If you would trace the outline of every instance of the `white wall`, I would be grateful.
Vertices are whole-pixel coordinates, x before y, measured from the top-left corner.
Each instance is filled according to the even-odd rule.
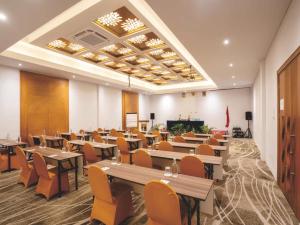
[[[150,118],[150,114],[149,116],[150,110],[150,96],[148,95],[143,94],[139,94],[139,119],[142,120],[149,120]]]
[[[265,118],[265,129],[261,136],[265,141],[261,149],[263,156],[270,168],[275,178],[277,177],[277,106],[277,72],[280,67],[297,48],[300,44],[300,0],[293,0],[273,42],[266,57],[263,74],[265,81],[261,88],[265,90],[265,97],[263,94],[260,99],[265,105],[265,109],[262,110],[262,114]],[[257,79],[254,85],[254,91],[260,85]],[[255,122],[255,130],[260,130]],[[260,139],[255,138],[258,143]],[[259,117],[259,115],[254,115],[255,117]]]
[[[211,127],[222,129],[225,129],[226,119],[226,108],[228,105],[230,117],[230,125],[229,130],[231,130],[232,126],[240,126],[244,131],[247,127],[247,122],[245,119],[245,111],[252,111],[251,96],[250,88],[245,88],[243,89],[238,89],[215,91],[209,91],[205,97],[203,97],[200,92],[193,96],[189,93],[183,98],[180,93],[174,94],[154,95],[150,97],[150,111],[155,113],[155,119],[154,123],[166,123],[167,120],[177,120],[180,113],[182,119],[187,118],[190,114],[192,119],[195,118],[202,120]]]
[[[87,83],[74,80],[70,80],[69,83],[69,124],[70,130],[77,131],[81,129],[90,130],[95,130],[98,126],[98,85],[94,84]]]
[[[20,78],[19,71],[15,69],[0,66],[0,138],[6,138],[8,133],[11,138],[17,138],[20,134]]]
[[[109,129],[113,128],[117,129],[122,128],[122,91],[119,89],[117,89],[105,86],[100,86],[98,87],[99,95],[99,127],[103,128],[107,128]]]

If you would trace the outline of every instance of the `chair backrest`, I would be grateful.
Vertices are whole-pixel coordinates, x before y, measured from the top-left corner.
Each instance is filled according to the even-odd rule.
[[[187,156],[183,157],[180,163],[180,171],[181,173],[186,175],[200,177],[205,178],[205,172],[204,165],[200,159],[195,156]]]
[[[43,157],[40,153],[35,153],[37,152],[33,153],[33,163],[38,176],[41,177],[48,179],[50,179],[49,176],[46,163]]]
[[[66,151],[71,151],[72,150],[72,146],[68,141],[67,139],[63,138],[63,147],[64,147]]]
[[[93,140],[95,136],[98,135],[98,131],[93,131],[92,134],[91,133]]]
[[[131,131],[133,134],[138,134],[139,132],[140,131],[136,128],[132,128]]]
[[[117,146],[121,153],[126,154],[130,153],[129,152],[129,145],[125,139],[126,138],[120,137],[118,137],[116,141]]]
[[[29,147],[31,147],[35,146],[33,137],[30,133],[28,136],[28,141]]]
[[[84,134],[86,132],[82,129],[80,129],[79,132],[80,134]]]
[[[70,140],[77,140],[78,138],[76,134],[72,132],[70,138]]]
[[[123,133],[119,132],[115,132],[115,137],[123,137],[124,138],[125,137]]]
[[[175,136],[173,140],[175,142],[185,143],[186,142],[184,138],[181,136]]]
[[[103,143],[103,138],[98,134],[93,137],[94,141],[99,143]]]
[[[98,128],[97,131],[100,132],[104,130],[102,128]]]
[[[144,146],[146,148],[148,145],[147,139],[143,133],[139,132],[138,134],[137,132],[137,139],[141,139],[143,144],[143,148]]]
[[[16,148],[16,154],[18,163],[21,168],[25,170],[29,170],[28,162],[27,162],[25,154],[23,150],[18,146]]]
[[[140,150],[136,151],[133,157],[133,160],[135,165],[149,168],[152,168],[152,159],[150,155],[144,150]]]
[[[149,220],[154,221],[158,224],[171,225],[182,225],[181,221],[181,217],[180,206],[178,197],[176,193],[170,186],[159,181],[152,181],[145,185],[144,192],[145,206]]]
[[[189,137],[196,137],[194,133],[191,131],[186,133],[182,136]]]
[[[113,127],[110,131],[112,134],[112,132],[116,132],[118,131],[114,128]]]
[[[165,141],[161,141],[158,146],[158,150],[169,151],[173,151],[173,147],[169,142]]]
[[[222,134],[221,133],[217,133],[212,136],[216,139],[220,139],[223,140],[224,138]]]
[[[200,144],[198,148],[198,154],[203,155],[208,155],[213,156],[215,155],[214,153],[214,149],[213,151],[212,147],[207,144]]]
[[[215,138],[211,138],[208,140],[208,144],[210,145],[214,145],[219,146],[220,145],[219,141]]]
[[[98,162],[99,160],[97,156],[96,152],[93,146],[92,147],[89,143],[85,143],[83,147],[83,152],[85,160],[90,163]]]
[[[113,199],[109,183],[107,176],[102,170],[102,169],[96,166],[90,166],[88,170],[88,177],[89,183],[91,187],[92,192],[96,199],[104,201],[109,203],[113,203]]]

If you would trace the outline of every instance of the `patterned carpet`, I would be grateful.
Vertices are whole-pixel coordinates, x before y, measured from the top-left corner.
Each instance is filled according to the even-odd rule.
[[[249,225],[272,224],[276,225],[299,224],[281,191],[278,187],[270,171],[264,161],[260,160],[260,154],[254,142],[250,140],[235,139],[230,142],[230,156],[227,167],[225,169],[225,179],[215,184],[215,211],[214,216],[201,215],[201,224],[210,225],[223,225],[236,224]],[[92,198],[89,186],[86,178],[80,178],[79,191],[72,191],[60,198],[55,198],[49,201],[39,196],[35,195],[34,187],[26,189],[21,185],[17,184],[18,176],[18,172],[0,174],[0,224],[26,225],[33,224],[62,224],[66,225],[73,224],[90,224],[89,217],[91,209]],[[133,196],[135,207],[136,216],[124,221],[123,225],[141,225],[146,224],[147,218],[145,213],[141,196],[135,193]],[[93,224],[100,224],[93,220]],[[70,187],[75,188],[72,182]],[[71,182],[73,181],[70,173]]]

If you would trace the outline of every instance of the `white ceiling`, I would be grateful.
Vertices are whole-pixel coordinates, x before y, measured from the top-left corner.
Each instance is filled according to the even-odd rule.
[[[290,0],[192,0],[186,1],[182,0],[146,0],[147,2],[204,69],[209,76],[215,81],[219,88],[232,87],[233,82],[237,82],[237,87],[247,86],[251,86],[259,68],[259,63],[265,56],[273,38],[289,5]],[[4,50],[59,14],[80,0],[70,0],[66,1],[56,0],[46,1],[48,0],[2,0],[0,3],[0,12],[5,12],[9,19],[4,23],[0,23],[0,52]],[[47,71],[47,68],[38,67],[33,64],[28,63],[25,68],[32,71]],[[0,57],[0,64],[14,65],[14,60]],[[231,42],[227,47],[223,46],[222,42],[224,38],[229,38]],[[228,63],[234,63],[233,69],[228,67]],[[52,67],[49,71],[50,75],[55,71]],[[236,76],[236,79],[231,79],[232,74]]]
[[[260,61],[264,59],[267,53],[269,47],[291,1],[289,0],[174,0],[146,0],[147,2],[183,44],[220,88],[227,87],[231,87],[234,81],[239,86],[252,86],[254,80],[257,75]],[[230,38],[230,44],[224,48],[222,41],[226,38]],[[228,67],[228,63],[234,63],[233,69]],[[236,76],[235,81],[231,77],[232,75]]]
[[[29,34],[42,25],[65,10],[70,7],[81,0],[69,0],[65,1],[59,0],[0,0],[0,12],[5,14],[7,17],[6,21],[0,23],[0,52],[1,52]]]

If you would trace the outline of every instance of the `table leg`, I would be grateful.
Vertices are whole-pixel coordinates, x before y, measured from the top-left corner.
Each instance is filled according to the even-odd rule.
[[[75,157],[75,187],[77,191],[78,189],[78,157]]]
[[[195,199],[196,207],[197,222],[197,225],[200,225],[200,200],[199,199]]]
[[[134,164],[132,162],[132,155],[133,154],[129,153],[130,160],[130,164]]]
[[[191,216],[192,218],[191,213],[191,201],[189,197],[187,201],[188,213],[188,225],[189,225],[193,224],[191,222],[192,219]]]
[[[61,161],[58,161],[58,196],[61,197],[62,193],[62,189],[61,174]]]
[[[9,173],[12,169],[11,168],[11,160],[12,148],[14,147],[10,146],[7,148],[8,160],[8,171]]]

